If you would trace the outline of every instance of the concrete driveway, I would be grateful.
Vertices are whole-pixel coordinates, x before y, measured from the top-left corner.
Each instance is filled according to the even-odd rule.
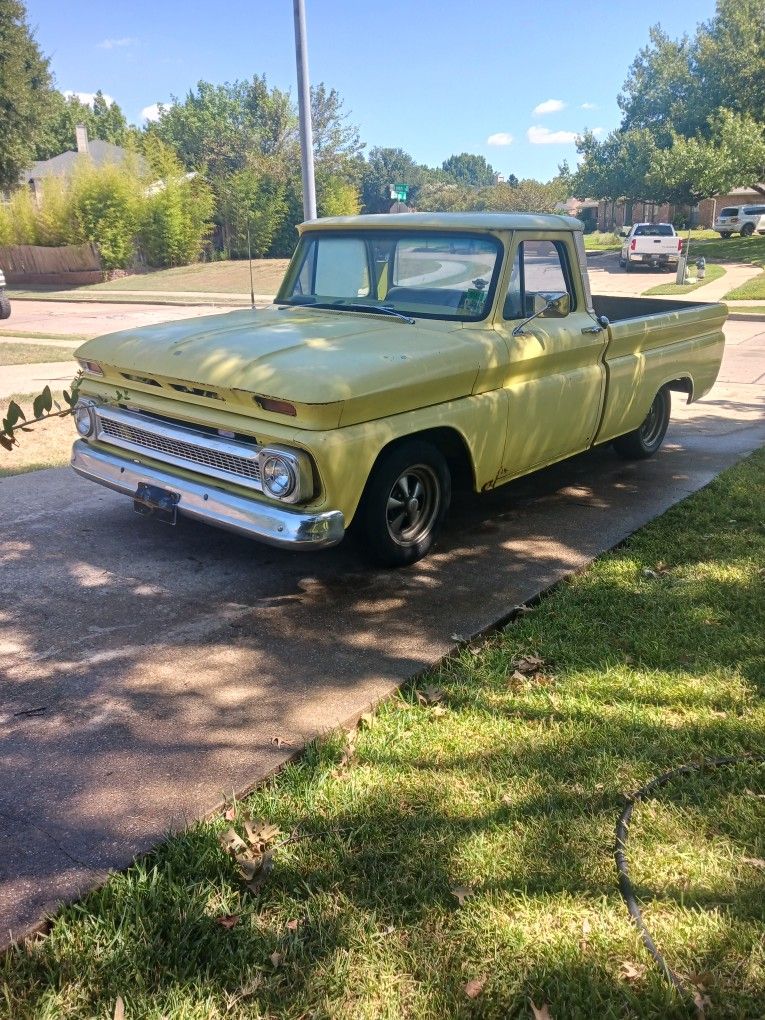
[[[247,791],[311,738],[355,717],[415,673],[437,662],[455,643],[507,618],[513,608],[577,569],[765,442],[765,333],[761,324],[738,322],[728,326],[729,345],[720,382],[710,396],[690,409],[679,404],[664,447],[656,459],[624,464],[608,448],[592,451],[484,497],[461,497],[437,553],[405,572],[374,572],[362,565],[351,547],[301,556],[278,552],[187,521],[173,529],[133,515],[129,500],[80,480],[67,469],[41,471],[0,481],[3,521],[0,561],[6,597],[0,616],[0,759],[3,779],[0,790],[0,945],[26,932],[61,900],[76,897],[177,828],[215,808],[225,794]]]

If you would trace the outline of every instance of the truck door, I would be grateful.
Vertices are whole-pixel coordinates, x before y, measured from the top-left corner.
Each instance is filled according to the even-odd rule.
[[[495,325],[508,347],[508,360],[504,383],[508,396],[508,431],[501,475],[514,476],[584,450],[592,444],[600,414],[605,382],[603,354],[608,341],[608,331],[600,329],[586,307],[574,238],[553,234],[518,233],[513,236],[512,271]],[[566,316],[535,318],[517,336],[512,332],[543,303],[541,292],[567,292],[571,308]]]

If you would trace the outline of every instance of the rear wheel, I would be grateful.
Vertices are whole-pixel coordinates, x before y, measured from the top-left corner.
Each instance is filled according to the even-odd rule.
[[[720,231],[720,237],[723,239],[729,239],[731,236],[731,232],[724,232]]]
[[[749,237],[753,235],[754,231],[754,225],[751,223],[745,223],[741,230],[741,237]]]
[[[662,387],[655,397],[647,416],[638,429],[619,437],[612,442],[617,454],[626,459],[645,459],[656,453],[662,444],[669,423],[671,410],[671,395],[668,387]]]
[[[451,478],[446,460],[437,448],[426,442],[413,440],[392,449],[381,457],[369,480],[353,527],[364,546],[366,554],[378,564],[390,567],[400,567],[414,563],[429,552],[446,517],[451,497]]]
[[[624,267],[627,273],[628,272],[632,272],[633,268],[633,265],[629,259],[627,259]]]
[[[9,318],[11,314],[11,307],[10,302],[4,293],[0,292],[0,320]]]

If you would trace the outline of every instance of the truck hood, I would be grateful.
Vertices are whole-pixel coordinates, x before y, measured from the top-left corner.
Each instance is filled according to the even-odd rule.
[[[101,363],[107,381],[159,395],[157,385],[168,390],[166,395],[178,398],[178,384],[190,384],[204,400],[204,391],[214,391],[216,401],[261,395],[288,401],[297,407],[296,424],[306,428],[338,427],[470,395],[480,367],[480,348],[459,325],[429,319],[412,326],[396,318],[366,313],[324,311],[272,306],[263,310],[249,309],[121,331],[91,340],[78,349],[76,356]]]

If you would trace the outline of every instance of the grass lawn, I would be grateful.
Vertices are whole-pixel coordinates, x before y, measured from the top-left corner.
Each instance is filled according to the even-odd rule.
[[[96,334],[67,334],[45,333],[7,329],[0,329],[0,338],[5,337],[28,339],[40,339],[49,340],[52,344],[59,340],[74,341],[85,341],[93,338]]]
[[[761,451],[594,563],[481,647],[466,649],[382,707],[351,735],[341,733],[317,745],[235,809],[230,818],[196,825],[55,918],[47,935],[17,947],[0,960],[0,1010],[15,1020],[112,1017],[119,995],[129,1018],[187,1020],[315,1017],[348,1020],[531,1017],[531,1001],[555,1020],[690,1017],[694,1007],[669,988],[643,949],[618,893],[613,858],[614,827],[626,794],[671,767],[713,756],[765,752],[765,451]],[[765,768],[751,763],[674,782],[635,810],[628,847],[631,871],[649,926],[672,967],[704,989],[714,1017],[761,1018],[765,999]],[[218,839],[233,821],[242,835],[245,810],[295,837],[263,836],[275,849],[272,869],[258,892],[247,890]]]
[[[66,347],[53,346],[41,344],[29,344],[3,343],[0,338],[0,366],[65,361],[73,358],[73,350]]]
[[[761,316],[765,317],[765,305],[738,305],[736,306],[730,306],[729,312],[733,314],[742,314],[759,317]]]
[[[54,419],[33,426],[33,430],[27,433],[19,433],[18,444],[11,452],[0,448],[0,479],[19,474],[50,467],[60,467],[69,463],[72,444],[77,436],[70,416]],[[15,400],[30,418],[32,403],[35,394],[16,394],[10,397],[0,399],[0,418],[5,417],[10,401]],[[64,407],[61,391],[53,393],[53,397]],[[2,1017],[2,990],[0,986],[0,1017]]]
[[[731,291],[726,294],[724,300],[732,300],[765,299],[765,272],[764,272]]]
[[[189,266],[156,271],[127,277],[101,284],[90,285],[79,289],[86,291],[125,290],[188,292],[192,291],[249,294],[250,290],[249,263],[245,260],[224,261],[194,264]],[[274,294],[282,280],[288,259],[254,259],[253,264],[253,279],[255,294]]]
[[[697,241],[691,244],[691,258],[703,256],[708,260],[723,262],[753,263],[765,266],[765,236],[755,235],[748,238],[735,237],[728,239],[717,238]]]
[[[692,283],[679,285],[675,283],[658,285],[645,291],[643,295],[680,295],[691,292],[723,276],[726,271],[724,267],[720,265],[710,263],[706,267],[706,271],[705,278]]]
[[[584,235],[584,246],[586,251],[603,251],[620,250],[623,240],[612,232],[604,232],[596,231]]]

